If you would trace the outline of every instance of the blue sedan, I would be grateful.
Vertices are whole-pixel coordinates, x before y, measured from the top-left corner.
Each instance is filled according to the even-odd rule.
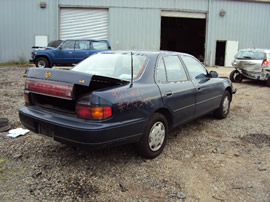
[[[86,59],[70,70],[29,68],[25,74],[26,80],[24,94],[26,104],[19,109],[20,120],[25,127],[37,133],[45,135],[64,143],[77,145],[91,149],[120,144],[135,143],[136,147],[141,155],[147,158],[155,158],[161,153],[165,146],[169,130],[209,113],[213,113],[219,119],[226,118],[229,113],[232,96],[235,92],[229,79],[225,78],[219,78],[215,71],[210,72],[195,58],[189,54],[165,51],[108,51],[93,55]]]

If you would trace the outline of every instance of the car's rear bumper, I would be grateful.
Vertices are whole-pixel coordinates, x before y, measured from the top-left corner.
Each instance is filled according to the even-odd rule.
[[[78,146],[84,147],[88,149],[94,149],[101,148],[107,146],[113,146],[133,142],[139,141],[143,131],[144,120],[140,119],[115,123],[108,123],[96,122],[84,120],[79,119],[75,117],[68,117],[63,115],[51,113],[46,113],[35,108],[31,107],[24,106],[19,109],[19,114],[20,120],[25,127],[36,133],[40,134],[45,135],[52,138],[57,141]]]
[[[268,78],[269,73],[270,75],[270,68],[269,70],[265,68],[266,69],[261,70],[263,71],[256,72],[252,72],[241,69],[239,69],[240,73],[245,77],[249,79],[256,80],[266,81]]]

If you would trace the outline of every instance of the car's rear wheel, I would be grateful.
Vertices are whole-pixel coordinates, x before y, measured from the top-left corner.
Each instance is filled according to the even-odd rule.
[[[243,77],[239,71],[237,70],[235,70],[231,72],[230,75],[230,80],[233,82],[238,82],[238,83],[242,82]]]
[[[269,88],[270,86],[270,76],[269,74],[266,84]]]
[[[223,96],[219,107],[214,113],[214,114],[218,119],[222,119],[226,118],[229,113],[230,109],[231,97],[231,95],[227,90],[225,91]]]
[[[159,113],[155,113],[151,118],[148,123],[145,130],[144,134],[140,142],[136,145],[139,152],[142,156],[148,158],[152,159],[156,157],[161,153],[165,146],[167,138],[168,130],[168,123],[166,119],[163,115]]]
[[[36,66],[36,67],[40,68],[51,67],[49,61],[44,57],[40,57],[38,58],[37,58],[35,62]]]

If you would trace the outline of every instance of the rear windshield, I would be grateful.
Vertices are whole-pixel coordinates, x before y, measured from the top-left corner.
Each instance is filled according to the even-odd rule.
[[[130,80],[131,78],[131,61],[133,61],[133,78],[135,79],[139,78],[143,71],[145,67],[148,60],[146,56],[137,54],[131,56],[131,54],[105,53],[100,53],[91,56],[84,60],[72,69],[73,71],[77,71],[91,74],[103,76],[116,78],[124,80]]]
[[[250,50],[248,51],[240,51],[236,54],[235,58],[238,59],[247,59],[260,60],[264,60],[265,58],[265,53],[263,52]]]

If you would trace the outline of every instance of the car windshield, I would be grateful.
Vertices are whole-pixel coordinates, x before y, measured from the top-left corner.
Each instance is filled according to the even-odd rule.
[[[259,60],[263,60],[265,59],[265,55],[264,52],[257,51],[253,51],[251,50],[249,51],[239,51],[235,57],[237,58],[235,59],[248,59]]]
[[[131,58],[131,53],[124,53],[126,54],[118,53],[101,53],[91,56],[84,60],[72,69],[74,71],[82,72],[97,75],[116,78],[126,80],[130,80],[131,78],[131,61],[133,61],[133,78],[135,79],[139,78],[143,71],[146,65],[147,59],[148,58],[144,55],[134,54]]]

